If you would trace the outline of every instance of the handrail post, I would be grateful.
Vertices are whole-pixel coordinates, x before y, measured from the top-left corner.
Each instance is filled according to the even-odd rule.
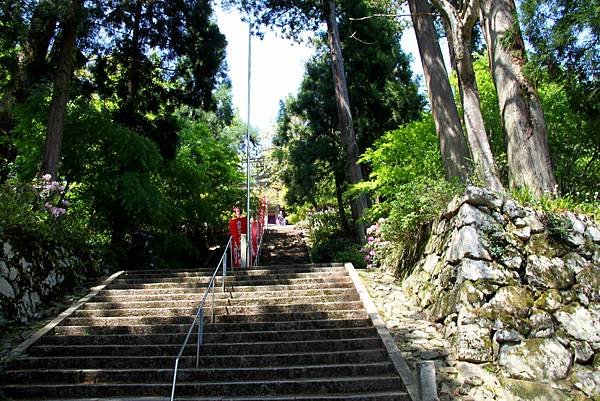
[[[200,309],[200,316],[198,324],[199,325],[198,330],[197,344],[196,357],[196,368],[200,367],[199,366],[199,359],[200,345],[201,345],[203,341],[204,327],[204,309]]]
[[[214,323],[215,317],[215,291],[216,293],[215,287],[216,287],[214,282],[213,281],[212,290],[212,301],[211,310],[212,308],[211,315],[211,323]]]
[[[177,358],[175,362],[175,365],[173,379],[171,396],[170,401],[174,401],[175,393],[176,380],[178,372],[178,368],[179,358]]]

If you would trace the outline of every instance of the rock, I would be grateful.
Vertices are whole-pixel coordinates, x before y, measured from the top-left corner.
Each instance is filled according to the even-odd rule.
[[[457,322],[458,326],[476,325],[483,328],[491,329],[491,323],[489,319],[485,315],[482,310],[477,308],[473,308],[463,307],[458,313]]]
[[[464,196],[464,201],[473,205],[478,206],[487,206],[490,210],[501,209],[503,203],[503,199],[493,192],[479,187],[471,186],[467,186]]]
[[[577,253],[572,252],[562,257],[566,267],[575,274],[579,274],[584,268],[590,264],[587,260]]]
[[[4,260],[9,261],[13,258],[14,254],[12,247],[9,242],[4,242],[3,245]]]
[[[454,233],[449,246],[448,257],[448,261],[451,263],[456,263],[465,257],[476,259],[491,261],[491,258],[488,252],[483,247],[479,234],[475,228],[471,226],[464,226],[459,231]]]
[[[522,241],[527,241],[531,236],[531,231],[530,227],[526,226],[525,227],[519,228],[512,231],[512,232],[516,237]]]
[[[565,238],[565,242],[566,242],[571,246],[576,248],[581,246],[584,245],[585,241],[583,235],[575,232],[569,232]]]
[[[420,359],[425,360],[430,360],[439,358],[442,356],[442,352],[439,350],[429,350],[425,351],[421,351],[419,354]]]
[[[525,276],[529,284],[539,288],[552,288],[565,289],[570,287],[574,284],[575,278],[573,272],[565,268],[564,262],[559,258],[554,258],[550,259],[546,256],[530,255],[527,260],[527,264]]]
[[[468,203],[466,203],[461,206],[458,213],[454,219],[454,227],[458,229],[469,224],[486,232],[499,232],[502,230],[502,226],[490,215],[482,211],[478,208]]]
[[[575,361],[581,363],[585,363],[589,361],[594,355],[594,351],[590,345],[590,344],[584,341],[574,340],[570,344],[574,353],[575,357]]]
[[[582,269],[576,277],[576,280],[578,284],[577,287],[580,291],[580,295],[584,295],[590,300],[594,302],[600,302],[600,266],[596,265],[589,264]]]
[[[9,276],[10,272],[6,264],[3,260],[0,260],[0,276],[7,277]]]
[[[521,218],[525,216],[525,212],[522,207],[519,206],[515,201],[511,199],[507,199],[504,203],[503,207],[502,208],[502,212],[508,216],[511,220],[513,220],[517,218]]]
[[[27,261],[25,258],[26,257],[21,257],[19,261],[19,265],[21,266],[21,271],[28,274],[32,266],[32,263]]]
[[[593,309],[587,309],[577,305],[569,305],[562,308],[554,314],[555,319],[562,324],[567,333],[576,339],[586,341],[592,343],[596,343],[600,342],[600,312]]]
[[[2,277],[0,277],[0,294],[5,297],[7,298],[14,299],[16,296],[14,289],[6,279]]]
[[[500,284],[508,284],[511,278],[513,282],[518,278],[518,274],[515,278],[516,273],[503,271],[502,266],[495,263],[481,260],[477,260],[463,259],[458,266],[456,280],[457,284],[461,284],[465,280],[475,281],[482,280],[490,280]]]
[[[523,258],[519,251],[515,247],[511,246],[506,246],[503,250],[499,257],[499,262],[508,268],[512,270],[519,270],[523,262]]]
[[[519,343],[524,340],[518,331],[510,329],[503,329],[495,332],[493,338],[494,341],[500,344],[509,343],[514,344]]]
[[[507,221],[506,220],[502,214],[496,211],[493,211],[492,210],[491,215],[497,222],[503,226],[506,225]]]
[[[584,234],[586,228],[584,223],[574,214],[571,212],[567,212],[566,214],[566,218],[571,221],[572,231],[575,233],[580,234]]]
[[[479,209],[472,205],[467,203],[463,203],[459,210],[457,214],[453,219],[453,226],[458,229],[466,225],[478,225],[482,221],[484,214]]]
[[[528,226],[527,222],[523,219],[519,217],[518,217],[513,220],[513,225],[514,223],[515,227],[520,228],[528,227]]]
[[[561,293],[555,289],[551,289],[541,294],[534,304],[535,307],[550,312],[554,312],[559,309],[562,305],[562,298]]]
[[[524,220],[531,230],[532,234],[537,234],[541,233],[545,230],[545,226],[542,222],[541,218],[535,210],[527,208],[529,209],[525,209],[525,213]]]
[[[578,247],[582,246],[586,242],[583,235],[585,231],[585,227],[584,223],[580,220],[571,212],[567,212],[564,216],[568,223],[570,227],[565,236],[564,239],[566,243],[573,247]]]
[[[422,267],[426,272],[431,274],[434,270],[436,266],[440,259],[439,256],[432,254],[433,255],[429,255],[426,257]]]
[[[433,300],[433,305],[430,311],[429,319],[437,322],[442,321],[449,315],[456,312],[456,293],[448,291],[440,294]]]
[[[577,365],[573,370],[573,377],[572,379],[574,386],[584,392],[587,396],[596,398],[600,396],[600,371]]]
[[[459,208],[461,207],[464,202],[464,197],[462,196],[455,196],[449,203],[446,208],[446,209],[442,214],[443,218],[448,219],[454,216],[458,213]]]
[[[600,231],[597,227],[589,225],[586,229],[586,230],[584,234],[585,238],[586,238],[596,243],[600,243]]]
[[[455,344],[457,358],[462,361],[478,363],[488,362],[492,360],[492,352],[491,333],[489,328],[480,327],[479,325],[470,324],[468,325],[459,326]]]
[[[552,338],[546,339],[528,339],[517,345],[502,345],[498,357],[498,363],[511,378],[521,379],[544,382],[550,382],[565,379],[569,372],[571,365],[571,353],[556,340]]]
[[[482,291],[481,291],[470,282],[465,280],[460,286],[458,290],[458,303],[462,305],[466,305],[470,307],[478,307],[482,305],[485,300],[485,296]]]
[[[560,401],[571,400],[565,393],[558,389],[553,388],[551,385],[547,384],[515,379],[503,378],[502,381],[502,386],[507,394],[500,400],[505,401]]]
[[[530,309],[534,302],[531,294],[527,288],[518,286],[507,286],[499,289],[487,305],[489,307],[493,310],[515,315],[520,316],[528,316]]]
[[[15,281],[19,275],[19,273],[17,269],[13,267],[10,268],[10,273],[8,277],[10,281]]]
[[[530,317],[531,331],[530,336],[536,338],[547,338],[552,336],[555,332],[554,323],[551,315],[547,312],[539,310],[534,310]]]

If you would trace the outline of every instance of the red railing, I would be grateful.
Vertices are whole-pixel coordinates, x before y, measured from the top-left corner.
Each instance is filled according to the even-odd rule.
[[[266,223],[267,213],[267,202],[266,198],[261,198],[259,208],[256,214],[256,220],[251,221],[251,257],[250,266],[255,266],[259,263],[262,240]],[[230,220],[229,225],[230,232],[232,239],[231,254],[232,268],[240,268],[242,260],[241,243],[242,235],[247,235],[247,217],[240,215],[239,209],[235,208],[236,217]]]

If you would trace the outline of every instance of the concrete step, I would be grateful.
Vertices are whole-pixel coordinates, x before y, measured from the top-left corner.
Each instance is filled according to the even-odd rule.
[[[323,339],[342,339],[368,337],[375,336],[377,331],[372,327],[360,327],[356,328],[327,329],[315,330],[295,330],[285,331],[281,330],[236,332],[205,333],[205,343],[224,343],[282,341],[303,341]],[[40,339],[36,344],[69,346],[74,345],[146,345],[169,344],[182,344],[185,338],[186,333],[182,332],[178,334],[171,332],[162,334],[146,334],[142,335],[122,334],[92,335],[62,335],[46,336]]]
[[[241,394],[262,396],[272,394],[284,394],[293,395],[303,394],[320,395],[328,393],[334,393],[397,390],[402,390],[402,383],[397,375],[380,375],[376,376],[324,377],[279,380],[269,381],[265,380],[249,381],[203,382],[182,382],[177,384],[176,394],[184,396],[199,394],[218,397]],[[128,383],[90,384],[60,384],[35,384],[26,386],[14,385],[5,385],[4,390],[8,397],[27,399],[43,396],[71,398],[84,396],[89,397],[98,397],[134,395],[139,396],[165,396],[170,394],[171,383],[156,383],[132,384]]]
[[[220,323],[248,323],[311,320],[344,319],[362,319],[367,317],[365,310],[346,310],[330,311],[322,310],[324,311],[267,313],[252,315],[216,315],[215,322]],[[65,325],[76,326],[114,326],[148,324],[191,324],[193,320],[193,316],[172,316],[137,316],[115,317],[76,317],[64,319]]]
[[[371,327],[371,323],[364,315],[362,318],[356,319],[303,320],[292,321],[274,322],[232,323],[207,323],[205,326],[205,333],[247,332],[258,331],[278,331],[301,330],[315,330],[339,328]],[[149,324],[92,326],[84,325],[76,326],[62,325],[54,328],[54,334],[61,335],[79,335],[86,336],[108,334],[133,334],[137,335],[146,334],[171,333],[186,333],[189,329],[189,324]]]
[[[382,391],[381,392],[349,393],[335,394],[303,395],[301,399],[295,395],[268,395],[262,396],[258,395],[246,396],[235,396],[219,397],[216,399],[212,396],[206,397],[200,396],[188,397],[177,396],[177,401],[275,401],[296,401],[300,400],[313,401],[347,400],[352,401],[409,401],[410,399],[405,391]],[[151,396],[143,397],[128,397],[123,397],[84,398],[70,398],[69,401],[169,401],[169,397],[155,397]],[[55,399],[42,398],[43,401],[65,401],[65,398]],[[41,399],[33,399],[29,401],[36,401]]]
[[[292,278],[261,277],[243,278],[235,278],[227,277],[225,282],[227,287],[228,285],[243,286],[266,286],[289,285],[316,284],[330,283],[345,285],[353,282],[348,276],[324,275],[315,275],[314,277]],[[206,288],[209,278],[199,278],[190,282],[150,282],[140,281],[136,283],[124,282],[117,282],[113,283],[108,287],[112,290],[117,289],[163,289]],[[216,279],[217,287],[221,282],[221,276]]]
[[[93,302],[86,303],[80,310],[120,309],[161,308],[197,308],[201,297],[197,294],[190,294],[188,297],[176,300],[172,300],[166,295],[164,300],[152,300],[138,301],[133,298],[118,301],[108,298],[107,301],[98,302],[95,298]],[[353,301],[359,300],[358,294],[354,291],[345,292],[338,293],[340,294],[313,296],[289,296],[285,298],[287,304],[308,304],[332,302]],[[262,305],[271,305],[281,301],[279,297],[275,298],[258,298],[250,297],[234,299],[230,298],[227,293],[215,293],[215,305],[220,306],[239,306]],[[206,305],[210,307],[212,300],[211,296],[208,296]]]
[[[231,354],[246,355],[276,353],[297,353],[313,351],[337,351],[371,349],[382,345],[378,336],[362,338],[325,340],[263,342],[215,343],[204,343],[201,347],[201,353],[208,356],[215,355],[227,355]],[[31,347],[28,351],[28,355],[35,356],[59,356],[63,355],[80,356],[146,356],[177,355],[182,344],[130,345],[59,345],[53,344],[51,345],[39,345]],[[191,341],[184,350],[184,355],[195,355],[196,351],[195,341]]]
[[[358,301],[344,301],[340,302],[320,302],[309,304],[300,303],[290,304],[273,304],[234,306],[215,306],[214,311],[216,315],[234,315],[238,314],[251,315],[270,313],[288,313],[318,311],[357,310],[362,307],[362,302]],[[198,309],[197,305],[191,307],[151,308],[140,308],[128,309],[124,308],[112,309],[80,309],[75,312],[75,317],[114,317],[137,316],[191,316],[195,315]],[[212,308],[205,306],[205,313],[212,313]]]
[[[272,298],[276,297],[279,298],[283,295],[286,299],[310,296],[335,296],[344,297],[351,295],[358,297],[357,291],[353,288],[337,288],[315,289],[285,290],[284,295],[281,291],[249,291],[245,292],[238,288],[233,292],[229,286],[223,294],[218,287],[214,295],[217,299],[222,298],[235,300]],[[203,293],[196,291],[192,291],[177,293],[171,293],[167,291],[156,294],[149,294],[143,291],[137,291],[137,293],[121,295],[112,293],[108,295],[99,294],[91,300],[95,302],[115,302],[120,303],[125,302],[162,301],[173,301],[193,299],[198,300],[202,297]]]
[[[243,271],[228,271],[226,280],[242,281],[249,280],[265,279],[265,278],[282,280],[287,279],[297,279],[301,278],[326,277],[330,276],[335,277],[342,277],[348,275],[346,268],[333,268],[331,269],[320,269],[316,271],[310,270],[286,271],[253,270]],[[190,272],[183,275],[173,275],[169,276],[157,275],[149,275],[145,276],[124,274],[114,281],[114,284],[128,283],[132,284],[143,283],[168,283],[199,282],[197,281],[205,282],[209,280],[213,272],[204,272],[192,273]],[[216,277],[219,280],[223,279],[221,270]]]
[[[332,352],[328,351],[316,352],[272,354],[240,355],[222,355],[216,356],[200,355],[199,366],[204,368],[279,367],[302,365],[360,364],[388,361],[387,351],[382,347],[369,349]],[[151,367],[155,368],[172,369],[175,361],[175,354],[166,356],[100,356],[92,358],[85,356],[56,356],[36,357],[32,356],[22,360],[15,361],[11,366],[10,370],[55,369],[135,369]],[[180,368],[191,368],[195,366],[195,356],[183,356],[180,362]]]
[[[216,381],[297,379],[319,377],[352,376],[370,376],[385,375],[393,373],[393,365],[388,361],[362,364],[305,365],[280,367],[242,368],[184,369],[178,371],[178,382],[195,381]],[[83,383],[87,384],[98,383],[117,383],[121,382],[136,383],[165,383],[173,379],[173,369],[38,369],[34,370],[13,370],[5,372],[2,376],[6,383],[32,382],[37,383]]]
[[[238,272],[259,271],[277,272],[282,271],[328,271],[330,270],[344,268],[344,263],[306,263],[292,263],[294,264],[277,265],[264,265],[254,266],[250,268],[234,268],[228,267],[228,271]],[[158,276],[181,275],[201,273],[207,275],[212,275],[216,266],[209,266],[211,267],[179,269],[172,270],[166,269],[142,270],[129,270],[124,273],[130,276]]]
[[[226,291],[235,293],[238,292],[249,292],[278,291],[283,292],[287,291],[310,290],[333,289],[349,289],[353,287],[352,282],[344,280],[343,282],[308,283],[282,284],[284,283],[274,284],[265,284],[253,283],[257,285],[226,286]],[[99,292],[99,296],[147,294],[186,294],[192,292],[196,292],[199,294],[203,294],[206,288],[201,286],[195,287],[194,286],[188,287],[183,287],[161,288],[126,288],[106,289]]]

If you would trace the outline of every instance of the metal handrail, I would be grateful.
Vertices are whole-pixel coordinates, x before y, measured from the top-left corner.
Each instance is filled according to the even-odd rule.
[[[214,271],[208,284],[192,323],[175,361],[171,395],[170,401],[174,401],[176,384],[179,365],[180,360],[191,336],[196,323],[198,323],[198,329],[196,347],[196,369],[199,365],[199,358],[200,346],[203,342],[204,328],[204,305],[212,287],[212,290],[211,323],[214,323],[215,313],[215,282],[217,274],[222,264],[223,269],[222,292],[225,293],[225,278],[227,274],[227,254],[232,242],[232,238],[230,237],[223,254],[215,270]]]

